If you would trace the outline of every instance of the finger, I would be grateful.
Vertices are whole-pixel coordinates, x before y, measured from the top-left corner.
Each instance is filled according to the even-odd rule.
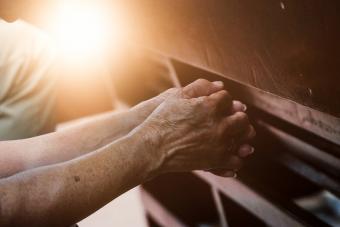
[[[232,103],[232,99],[228,92],[226,90],[222,90],[220,91],[212,94],[208,97],[208,101],[214,106],[216,106],[217,112],[222,114],[225,115],[231,107]]]
[[[237,153],[239,157],[243,158],[247,157],[252,154],[254,153],[254,148],[248,144],[244,144],[239,147],[241,148],[239,148]]]
[[[235,100],[232,102],[232,106],[230,111],[232,115],[233,114],[237,112],[246,112],[247,108],[247,106],[241,102],[236,100]]]
[[[226,169],[216,169],[208,171],[213,174],[218,176],[231,178],[231,177],[235,178],[237,177],[237,173],[233,171]]]
[[[224,128],[226,137],[227,136],[239,136],[247,130],[249,125],[249,120],[247,114],[246,114],[242,112],[236,112],[236,113],[223,119],[222,123],[222,127]]]
[[[232,155],[227,161],[224,165],[225,167],[225,169],[233,170],[235,172],[242,168],[243,162],[243,160],[239,157],[235,155]]]
[[[251,125],[250,124],[244,134],[240,137],[238,141],[240,142],[238,143],[243,143],[248,142],[253,139],[254,139],[255,135],[256,137],[256,132],[253,126]]]
[[[211,82],[207,80],[203,79],[199,79],[183,88],[183,93],[186,99],[187,98],[196,98],[202,96],[208,96],[223,89],[225,87],[224,86],[223,82],[219,81]]]

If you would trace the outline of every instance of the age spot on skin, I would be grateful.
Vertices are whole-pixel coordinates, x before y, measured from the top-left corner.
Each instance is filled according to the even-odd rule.
[[[78,176],[74,176],[74,180],[75,182],[79,182],[80,181],[80,177]]]

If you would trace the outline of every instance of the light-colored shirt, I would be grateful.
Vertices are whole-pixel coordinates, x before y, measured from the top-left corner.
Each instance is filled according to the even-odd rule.
[[[53,114],[55,103],[54,93],[56,77],[52,72],[55,55],[51,43],[46,35],[37,28],[22,21],[18,21],[13,23],[8,23],[0,19],[0,140],[6,140],[19,139],[36,136],[41,133],[53,124]]]

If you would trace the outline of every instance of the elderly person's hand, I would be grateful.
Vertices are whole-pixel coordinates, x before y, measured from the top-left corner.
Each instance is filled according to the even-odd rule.
[[[245,106],[239,102],[233,102],[227,91],[223,90],[223,85],[220,81],[212,83],[205,80],[199,80],[182,89],[173,89],[167,92],[168,96],[165,100],[145,121],[141,126],[135,130],[142,131],[143,136],[148,137],[152,142],[153,147],[152,151],[158,166],[156,173],[198,170],[208,170],[216,174],[227,177],[234,176],[234,173],[240,169],[242,165],[242,159],[253,152],[253,148],[245,143],[255,135],[254,129],[250,124],[247,116],[244,112]]]
[[[179,171],[206,170],[225,176],[232,176],[241,166],[243,158],[252,152],[252,148],[248,145],[244,145],[255,133],[244,112],[245,108],[242,103],[233,101],[223,87],[223,83],[219,82],[211,83],[205,80],[199,80],[183,88],[172,89],[151,100],[145,102],[124,113],[124,117],[135,122],[124,122],[119,126],[128,128],[138,123],[137,127],[110,143],[103,146],[92,153],[67,161],[35,168],[18,174],[14,176],[0,179],[0,211],[0,226],[68,226],[84,218],[124,192],[141,183],[162,173]],[[110,135],[113,131],[111,125],[116,125],[111,123],[111,117],[106,120],[98,121],[82,124],[74,129],[66,130],[22,141],[2,142],[0,148],[2,152],[8,150],[12,153],[20,154],[30,148],[33,156],[37,155],[36,151],[43,154],[49,147],[49,154],[60,154],[70,147],[76,152],[96,146],[106,139],[111,139]],[[3,159],[11,161],[10,155],[2,155]],[[134,115],[140,115],[148,118],[134,119]],[[38,161],[42,160],[39,155]]]

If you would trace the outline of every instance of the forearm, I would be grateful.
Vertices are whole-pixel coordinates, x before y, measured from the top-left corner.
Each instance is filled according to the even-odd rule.
[[[152,172],[156,169],[154,158],[145,139],[138,135],[129,135],[95,152],[71,161],[64,163],[32,170],[0,181],[0,203],[1,207],[0,226],[66,226],[74,223],[87,216],[107,203],[122,193],[139,184],[149,177]]]
[[[118,113],[108,113],[89,118],[89,119],[67,129],[53,133],[25,140],[0,142],[0,178],[12,175],[18,172],[45,165],[49,165],[69,160],[93,151],[125,135],[144,121],[168,96],[172,95],[176,91],[171,89],[126,111]]]
[[[124,136],[143,121],[143,116],[132,116],[133,112],[129,110],[121,113],[106,113],[89,119],[67,129],[33,138],[17,141],[0,142],[1,157],[0,160],[3,162],[0,166],[0,178],[12,175],[18,172],[45,165],[53,164],[69,160],[93,151],[123,136]]]

